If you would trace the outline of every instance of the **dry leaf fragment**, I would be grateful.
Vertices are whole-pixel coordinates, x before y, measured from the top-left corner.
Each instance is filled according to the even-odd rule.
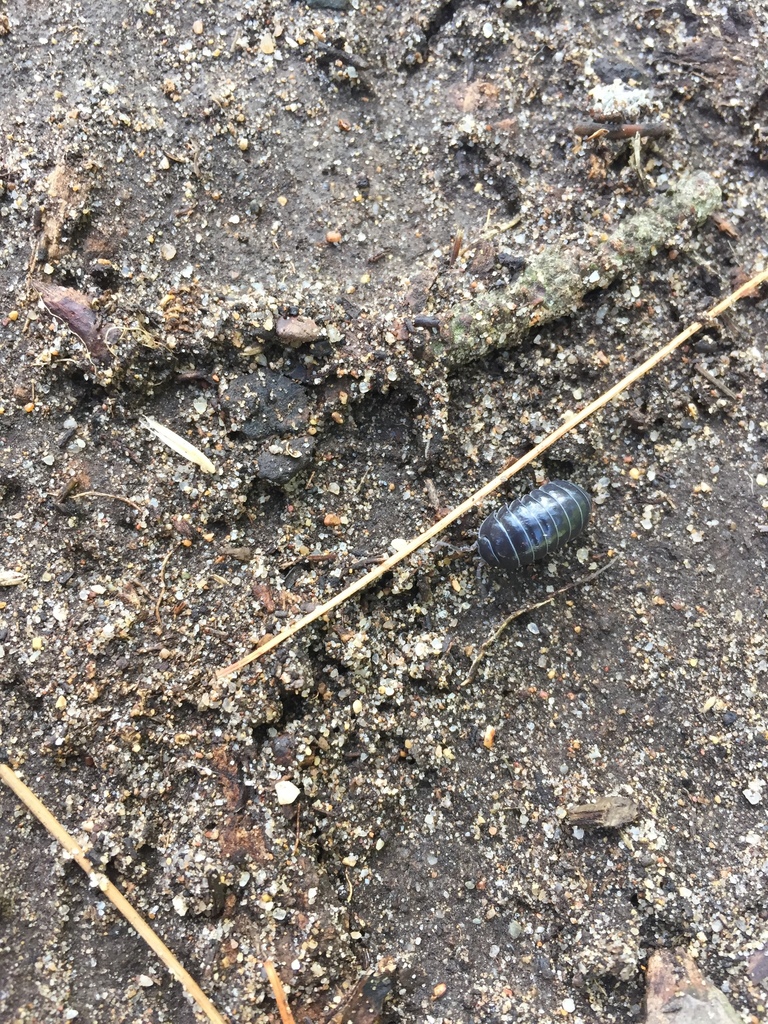
[[[645,1024],[667,1024],[673,1020],[678,1024],[739,1024],[743,1019],[735,1010],[722,991],[706,978],[685,950],[679,948],[657,950],[650,956],[646,978],[646,1011]]]
[[[118,330],[112,325],[104,322],[101,316],[90,308],[90,301],[87,296],[74,289],[34,280],[33,285],[39,293],[44,304],[51,314],[64,322],[69,328],[84,344],[91,358],[96,362],[109,365],[113,358],[106,341],[111,331]]]
[[[165,444],[187,460],[195,464],[204,472],[211,474],[216,472],[215,466],[207,456],[184,438],[160,423],[152,417],[144,416],[141,424],[151,431]]]

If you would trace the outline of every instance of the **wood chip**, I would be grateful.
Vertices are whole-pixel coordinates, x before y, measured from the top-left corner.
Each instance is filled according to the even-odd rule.
[[[620,796],[604,796],[593,802],[575,806],[568,809],[568,817],[570,822],[584,828],[600,827],[605,828],[616,828],[626,824],[636,819],[639,813],[639,808],[635,801],[629,798]]]

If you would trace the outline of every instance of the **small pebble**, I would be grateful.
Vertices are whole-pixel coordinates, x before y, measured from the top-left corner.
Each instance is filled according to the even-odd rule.
[[[290,781],[284,780],[275,784],[275,791],[277,796],[278,802],[281,806],[287,806],[293,804],[302,791]]]
[[[746,799],[751,805],[756,806],[762,802],[762,791],[765,785],[765,781],[761,779],[752,779],[749,783],[747,788],[743,790],[743,794]]]
[[[278,318],[275,327],[278,338],[282,344],[292,348],[296,348],[316,340],[320,334],[320,328],[313,319],[303,316],[294,316],[296,317]]]

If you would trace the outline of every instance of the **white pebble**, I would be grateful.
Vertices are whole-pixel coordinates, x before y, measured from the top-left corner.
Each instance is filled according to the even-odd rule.
[[[751,805],[756,806],[762,802],[762,791],[766,784],[764,779],[751,779],[747,788],[743,790],[743,794],[747,800]]]
[[[295,802],[301,791],[290,781],[285,780],[275,783],[275,790],[279,804],[283,806],[289,805]]]

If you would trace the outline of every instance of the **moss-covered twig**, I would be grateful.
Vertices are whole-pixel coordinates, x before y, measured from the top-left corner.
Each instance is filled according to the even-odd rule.
[[[521,340],[530,329],[574,312],[590,290],[607,287],[616,277],[633,272],[673,238],[687,219],[700,223],[718,208],[721,198],[720,188],[708,173],[697,172],[680,180],[676,190],[654,199],[642,210],[624,221],[615,232],[589,249],[559,244],[548,247],[530,260],[526,269],[512,286],[502,291],[493,291],[455,309],[444,319],[434,349],[442,364],[451,370],[482,356],[491,349],[508,347]]]

